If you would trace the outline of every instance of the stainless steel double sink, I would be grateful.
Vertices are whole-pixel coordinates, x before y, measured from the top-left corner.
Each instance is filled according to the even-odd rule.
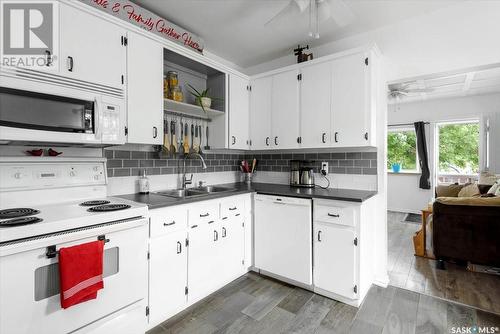
[[[177,189],[158,192],[155,194],[169,197],[180,198],[189,198],[199,196],[207,196],[219,193],[228,192],[238,190],[235,188],[229,188],[217,186],[204,186],[202,187],[191,188],[185,189]]]

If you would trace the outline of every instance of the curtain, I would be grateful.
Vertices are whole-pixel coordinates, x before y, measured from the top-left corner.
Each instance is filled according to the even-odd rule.
[[[415,122],[414,125],[416,133],[417,141],[417,145],[418,155],[421,171],[421,175],[419,185],[421,189],[431,189],[430,176],[430,171],[429,166],[428,153],[426,141],[425,128],[425,123],[421,121],[419,122]]]

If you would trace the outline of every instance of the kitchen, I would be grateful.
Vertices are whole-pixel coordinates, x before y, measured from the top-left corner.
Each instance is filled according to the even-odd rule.
[[[386,134],[387,104],[382,52],[375,43],[368,43],[251,75],[204,48],[204,40],[147,8],[152,2],[128,1],[43,1],[46,6],[32,7],[52,19],[54,39],[35,53],[42,60],[38,66],[3,63],[0,69],[0,160],[0,333],[143,333],[160,329],[166,321],[196,307],[226,287],[249,277],[268,278],[354,309],[359,308],[373,287],[387,288],[386,181]],[[1,1],[2,16],[24,10],[27,1]],[[241,312],[260,321],[266,314],[254,311],[258,301],[252,299]],[[2,43],[2,56],[24,52],[13,53]],[[7,36],[7,25],[2,25],[2,36]],[[321,1],[311,1],[310,6],[319,6]]]

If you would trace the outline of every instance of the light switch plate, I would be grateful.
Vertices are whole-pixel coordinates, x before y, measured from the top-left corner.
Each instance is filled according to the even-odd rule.
[[[328,167],[328,162],[322,162],[321,165],[321,170],[324,175],[327,175],[328,173],[329,168]]]

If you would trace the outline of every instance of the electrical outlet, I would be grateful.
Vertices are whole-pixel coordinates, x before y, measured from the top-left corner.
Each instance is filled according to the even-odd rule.
[[[329,168],[328,167],[328,162],[322,162],[321,165],[321,171],[323,175],[327,175],[328,173]]]

